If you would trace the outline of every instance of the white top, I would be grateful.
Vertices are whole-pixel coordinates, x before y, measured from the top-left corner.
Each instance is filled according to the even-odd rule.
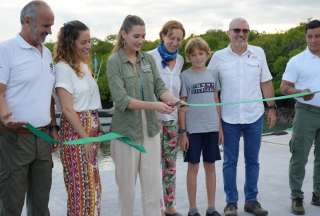
[[[82,77],[78,77],[76,73],[67,63],[61,61],[56,64],[56,81],[55,86],[56,88],[60,87],[63,88],[70,93],[73,97],[73,107],[76,112],[80,112],[84,111],[100,109],[101,107],[101,103],[99,91],[98,86],[96,82],[93,78],[91,74],[87,64],[81,64],[81,70],[85,75]]]
[[[176,60],[175,66],[172,70],[167,66],[163,68],[162,63],[162,59],[159,52],[158,52],[157,48],[154,49],[148,52],[151,56],[152,55],[155,61],[160,75],[165,84],[167,89],[177,98],[179,98],[180,90],[181,86],[180,75],[184,62],[183,58],[182,56],[178,54]],[[178,118],[177,114],[177,110],[176,110],[170,114],[159,114],[159,116],[160,120],[164,121],[168,121],[172,120],[176,122]]]
[[[315,55],[307,48],[302,52],[295,56],[291,58],[287,64],[286,69],[283,75],[282,79],[291,82],[295,84],[295,88],[303,90],[304,89],[309,89],[312,91],[320,90],[320,57]],[[304,101],[303,98],[296,98],[296,100],[302,103],[309,104],[315,106],[320,106],[320,94],[315,94],[312,100]]]
[[[208,68],[214,71],[214,73],[218,73],[221,89],[221,98],[222,102],[233,102],[252,99],[262,99],[261,82],[271,81],[272,77],[267,64],[265,54],[262,48],[254,46],[248,45],[247,51],[240,55],[233,52],[229,46],[216,52],[211,59]],[[255,103],[245,103],[236,105],[222,106],[222,119],[226,122],[232,124],[245,124],[252,123],[259,119],[264,112],[264,107],[262,102]]]
[[[28,43],[19,35],[17,37],[1,43],[0,46],[0,83],[5,84],[6,86],[5,98],[10,112],[12,112],[14,121],[26,121],[36,127],[42,127],[48,125],[51,120],[50,112],[51,96],[53,91],[55,75],[55,71],[52,62],[51,52],[44,46],[42,46],[42,55],[39,50]]]

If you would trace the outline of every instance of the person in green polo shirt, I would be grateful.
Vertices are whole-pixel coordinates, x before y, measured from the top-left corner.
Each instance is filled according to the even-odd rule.
[[[122,216],[132,216],[134,204],[134,191],[136,180],[138,173],[141,184],[143,211],[143,216],[160,216],[161,179],[160,174],[160,123],[157,116],[157,112],[169,114],[175,110],[174,106],[179,100],[172,95],[167,89],[159,74],[155,63],[151,55],[140,51],[145,38],[145,25],[142,19],[133,15],[128,15],[123,22],[119,32],[116,45],[108,61],[107,68],[108,81],[110,90],[115,106],[115,110],[112,120],[111,129],[131,138],[136,142],[143,144],[147,152],[143,154],[121,143],[121,141],[117,140],[111,142],[111,154],[115,163],[116,179],[118,185],[120,206]]]

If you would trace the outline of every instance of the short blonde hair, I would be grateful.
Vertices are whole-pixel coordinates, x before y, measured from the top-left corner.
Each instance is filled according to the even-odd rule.
[[[178,21],[174,20],[169,20],[171,21],[166,22],[162,28],[159,34],[161,42],[162,40],[163,42],[163,37],[165,36],[169,36],[171,34],[172,30],[176,29],[180,29],[181,30],[183,34],[183,38],[184,38],[186,33],[185,34],[185,30],[182,24]]]
[[[185,47],[185,54],[188,62],[189,60],[190,62],[189,57],[196,49],[198,49],[207,53],[208,57],[209,56],[211,52],[210,48],[208,44],[205,40],[200,37],[193,37],[195,38],[191,38],[187,43]]]

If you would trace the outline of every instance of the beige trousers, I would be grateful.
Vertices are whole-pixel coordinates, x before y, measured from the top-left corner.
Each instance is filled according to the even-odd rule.
[[[143,130],[144,140],[142,144],[148,153],[141,153],[118,140],[113,140],[111,143],[111,153],[115,166],[115,174],[119,192],[119,199],[121,214],[121,216],[133,216],[134,204],[134,196],[137,176],[138,174],[141,186],[141,193],[142,200],[143,216],[160,216],[160,204],[159,199],[161,196],[161,179],[160,172],[161,174],[160,163],[160,133],[153,137],[148,137],[147,133],[145,112],[142,111]]]

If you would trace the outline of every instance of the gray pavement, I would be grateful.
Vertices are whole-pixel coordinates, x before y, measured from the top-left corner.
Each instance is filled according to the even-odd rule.
[[[288,181],[288,163],[290,158],[288,143],[290,135],[283,135],[281,136],[269,136],[263,137],[263,142],[260,156],[261,166],[259,185],[259,200],[262,204],[264,208],[269,209],[269,216],[285,216],[290,215],[290,201]],[[100,163],[100,172],[103,189],[102,198],[102,216],[119,216],[117,189],[115,182],[113,164],[111,158],[103,158]],[[52,216],[62,216],[66,215],[66,194],[63,181],[62,172],[62,168],[58,158],[54,155],[55,163],[53,174],[53,183],[51,193],[50,208]],[[182,160],[182,156],[180,153],[177,163],[177,210],[187,216],[188,204],[185,179],[187,166]],[[306,177],[304,183],[303,189],[305,193],[305,207],[307,216],[320,216],[320,207],[310,205],[312,191],[313,161],[313,154],[311,154],[306,169]],[[237,180],[239,193],[239,216],[251,215],[243,212],[244,196],[243,192],[244,178],[244,172],[243,151],[241,150],[238,166],[238,176]],[[223,190],[222,167],[222,161],[216,163],[217,178],[216,208],[221,213],[223,212],[225,196]],[[204,216],[206,207],[206,195],[203,169],[201,169],[198,176],[198,191],[197,198],[198,208]],[[137,183],[137,190],[135,202],[135,216],[142,216],[141,207],[139,183]]]

